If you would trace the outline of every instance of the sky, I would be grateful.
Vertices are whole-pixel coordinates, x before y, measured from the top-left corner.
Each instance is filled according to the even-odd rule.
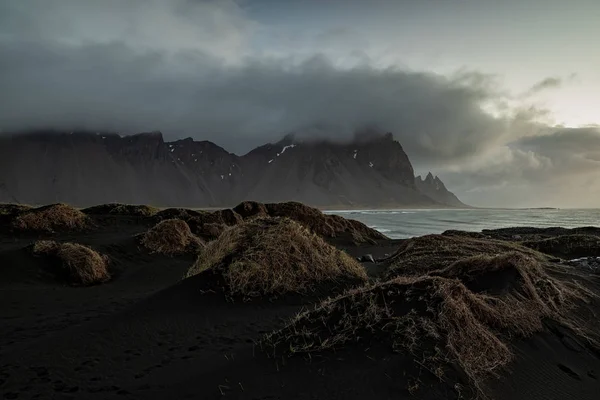
[[[0,129],[5,132],[43,127],[112,130],[125,133],[160,130],[167,139],[187,137],[212,141],[238,154],[292,132],[345,140],[363,126],[377,126],[392,133],[403,146],[419,175],[432,171],[467,204],[491,207],[600,207],[600,53],[598,49],[600,2],[596,0],[369,0],[0,0]]]

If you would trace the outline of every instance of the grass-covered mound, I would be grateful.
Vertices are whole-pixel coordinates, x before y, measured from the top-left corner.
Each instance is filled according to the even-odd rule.
[[[47,257],[50,269],[61,279],[73,285],[78,285],[87,286],[102,283],[107,281],[111,278],[108,269],[108,257],[100,254],[88,247],[80,244],[72,243],[58,243],[54,241],[46,240],[39,240],[33,246],[33,254],[42,257]]]
[[[263,217],[268,216],[268,212],[266,207],[264,204],[253,201],[244,201],[232,209],[243,218],[246,219],[256,217]]]
[[[451,230],[447,230],[442,233],[442,235],[447,236],[452,236],[463,237],[479,239],[489,239],[490,237],[481,233],[477,232],[469,231]]]
[[[545,328],[543,323],[550,320],[570,328],[586,342],[597,345],[571,311],[583,300],[587,300],[592,295],[569,278],[558,278],[550,274],[548,265],[527,254],[512,252],[495,256],[477,256],[452,263],[437,276],[422,276],[398,277],[386,282],[352,290],[341,296],[325,301],[313,310],[300,313],[285,327],[264,337],[260,344],[267,354],[276,356],[310,355],[313,360],[316,355],[342,357],[339,350],[357,351],[362,354],[372,348],[388,348],[390,352],[403,353],[412,365],[407,370],[430,373],[455,388],[468,383],[471,394],[485,395],[485,380],[494,376],[514,358],[509,339],[529,337]],[[493,280],[503,280],[503,290],[495,289]],[[564,269],[564,277],[572,272]]]
[[[227,226],[231,226],[239,224],[243,221],[242,217],[234,211],[230,209],[219,210],[210,212],[206,211],[201,212],[199,216],[195,217],[197,221],[203,224],[208,223],[213,223],[222,224]]]
[[[179,219],[184,220],[201,215],[201,212],[193,210],[182,208],[169,208],[158,211],[154,216],[158,221],[168,219]]]
[[[184,209],[171,208],[158,212],[155,216],[156,220],[160,221],[166,219],[179,219],[185,221],[188,225],[192,233],[205,241],[215,240],[220,234],[230,226],[238,224],[242,222],[242,217],[230,209],[219,210],[215,211],[199,211]]]
[[[176,255],[188,252],[194,252],[204,245],[202,241],[192,233],[189,226],[185,221],[177,219],[168,219],[160,222],[146,232],[140,235],[140,243],[145,247],[152,252],[170,255]]]
[[[232,227],[221,234],[218,239],[208,244],[201,252],[196,262],[187,273],[189,277],[208,270],[223,278],[226,291],[233,295],[248,296],[275,295],[287,292],[305,292],[324,283],[338,283],[346,285],[350,282],[363,282],[367,279],[365,269],[350,256],[325,242],[322,238],[295,221],[285,218],[256,218]]]
[[[218,223],[201,223],[194,229],[194,233],[203,239],[207,241],[211,241],[215,240],[225,231],[230,227],[226,224]]]
[[[115,203],[110,203],[108,204],[97,205],[82,210],[85,214],[92,215],[111,215],[134,216],[139,216],[146,217],[154,215],[159,210],[155,208],[147,205],[134,205]]]
[[[240,204],[234,208],[234,211],[246,219],[268,216],[273,217],[286,217],[295,221],[306,227],[315,233],[325,238],[334,238],[343,237],[349,239],[357,244],[366,243],[374,243],[378,240],[387,239],[385,235],[369,227],[358,221],[346,219],[340,216],[324,214],[318,209],[296,202],[291,202],[264,204],[248,201]]]
[[[506,252],[517,251],[538,258],[544,258],[543,255],[514,243],[496,240],[450,235],[428,235],[420,237],[412,238],[402,242],[397,251],[389,258],[388,265],[387,278],[409,275],[420,275],[445,268],[454,262],[465,258],[482,255],[495,255]]]
[[[539,240],[523,241],[522,245],[536,250],[543,253],[564,258],[575,258],[593,256],[600,256],[600,236],[590,235],[576,234],[574,235],[567,235]]]
[[[14,230],[24,232],[48,232],[46,233],[76,231],[84,229],[91,225],[90,219],[82,212],[69,205],[58,203],[28,210],[22,212],[12,220],[11,226]]]

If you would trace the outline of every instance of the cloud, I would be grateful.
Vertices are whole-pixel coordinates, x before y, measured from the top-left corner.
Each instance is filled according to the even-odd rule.
[[[548,111],[517,102],[498,85],[498,77],[476,71],[462,70],[449,76],[396,68],[382,68],[362,54],[359,62],[340,66],[339,59],[314,52],[299,58],[292,54],[275,58],[264,55],[258,48],[267,28],[249,19],[235,1],[145,0],[86,2],[67,0],[53,2],[51,7],[41,0],[0,1],[0,113],[0,129],[7,131],[45,127],[120,131],[126,133],[161,129],[167,138],[192,137],[215,142],[229,150],[241,153],[291,132],[307,135],[323,135],[345,141],[363,126],[377,126],[394,133],[407,152],[419,173],[434,170],[463,200],[478,205],[500,205],[539,204],[539,194],[566,204],[587,205],[600,186],[597,176],[600,157],[597,126],[583,129],[554,128],[543,122]],[[351,30],[342,27],[315,36],[335,50]],[[532,85],[531,93],[559,87],[566,79],[551,77]],[[585,191],[586,196],[571,196]]]
[[[248,45],[247,39],[258,27],[256,23],[246,18],[242,10],[234,0],[104,0],[100,1],[56,0],[50,3],[44,0],[24,0],[20,1],[0,0],[0,40],[36,41],[83,47],[90,44],[100,44],[121,43],[135,50],[159,50],[164,52],[191,51],[203,51],[215,57],[234,62],[243,56]]]
[[[7,106],[0,109],[0,126],[5,130],[46,126],[117,130],[126,132],[159,129],[171,136],[191,136],[215,141],[240,153],[267,140],[275,140],[286,133],[306,129],[314,125],[329,126],[332,134],[347,137],[364,124],[376,124],[395,133],[414,159],[443,160],[460,158],[476,152],[494,142],[502,134],[504,123],[481,111],[479,104],[492,96],[479,86],[437,75],[392,69],[380,70],[367,66],[342,69],[335,67],[325,56],[316,56],[299,63],[284,60],[246,59],[241,65],[228,65],[204,51],[181,51],[171,54],[160,51],[133,49],[130,45],[116,42],[75,46],[55,43],[12,40],[0,43],[0,83],[4,89],[0,94],[0,101]]]
[[[537,93],[544,90],[558,88],[563,85],[563,79],[556,77],[548,77],[539,82],[535,84],[527,91],[531,94]]]
[[[492,148],[488,153],[478,155],[469,161],[456,167],[447,169],[441,176],[447,180],[447,184],[463,192],[463,199],[472,204],[503,207],[513,206],[597,207],[600,196],[600,131],[599,127],[572,128],[539,126],[536,135],[525,137],[503,145]]]
[[[521,98],[527,98],[545,91],[549,90],[558,89],[562,87],[566,83],[573,82],[577,78],[577,74],[573,73],[565,78],[553,76],[554,77],[547,77],[538,82],[533,85],[526,91],[521,95]]]

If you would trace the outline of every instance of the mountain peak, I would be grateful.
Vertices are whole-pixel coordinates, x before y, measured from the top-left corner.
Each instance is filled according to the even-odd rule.
[[[280,140],[276,143],[277,145],[284,146],[295,144],[299,143],[299,140],[297,140],[297,135],[294,133],[288,133]]]
[[[423,180],[420,175],[415,178],[416,187],[423,193],[439,203],[456,207],[466,207],[452,192],[448,191],[442,180],[437,176],[435,176],[429,171],[424,180]]]
[[[279,142],[258,147],[244,156],[237,156],[209,141],[198,141],[188,138],[165,143],[161,131],[147,132],[129,136],[97,132],[44,132],[29,138],[25,135],[17,135],[21,140],[14,140],[7,136],[0,140],[0,160],[14,166],[26,160],[39,159],[44,163],[40,168],[17,168],[18,174],[14,174],[15,168],[0,168],[0,181],[7,189],[0,192],[0,202],[15,198],[26,203],[46,203],[60,201],[83,205],[100,202],[149,203],[164,206],[179,206],[193,204],[197,206],[225,206],[249,199],[266,202],[297,201],[320,206],[352,205],[357,206],[408,206],[463,205],[429,172],[425,182],[415,178],[411,162],[399,142],[395,141],[392,134],[376,130],[362,130],[354,142],[329,140],[298,140],[298,135],[286,134]],[[36,182],[25,189],[21,182]]]

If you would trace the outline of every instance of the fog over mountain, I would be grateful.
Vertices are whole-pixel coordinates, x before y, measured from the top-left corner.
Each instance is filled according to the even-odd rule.
[[[356,130],[371,127],[391,132],[406,151],[417,174],[435,173],[465,203],[480,206],[530,206],[597,207],[600,196],[600,128],[596,125],[572,127],[555,124],[558,112],[539,98],[546,93],[560,93],[581,81],[590,84],[588,70],[578,71],[574,62],[539,69],[548,75],[524,75],[507,83],[501,74],[483,69],[476,57],[453,68],[447,67],[442,54],[440,63],[419,63],[414,54],[398,44],[386,21],[366,14],[363,25],[353,24],[368,7],[359,2],[348,2],[348,18],[324,22],[315,8],[282,8],[269,1],[114,0],[94,1],[0,0],[0,127],[3,132],[48,128],[71,131],[81,129],[127,133],[160,130],[168,141],[188,137],[212,141],[239,156],[264,143],[278,141],[284,134],[294,133],[299,137],[349,141]],[[398,23],[409,16],[432,20],[439,17],[409,2],[378,2],[385,9],[396,12]],[[427,54],[430,39],[419,39],[416,29],[414,38],[407,40]],[[323,9],[323,16],[340,6],[333,0]],[[431,26],[430,36],[444,36],[443,28]],[[310,34],[295,29],[301,23]],[[376,25],[370,34],[360,31]],[[445,6],[434,1],[440,13]],[[534,43],[523,37],[523,46]],[[526,64],[525,60],[515,60],[511,63]],[[458,55],[465,50],[455,45]],[[585,31],[587,20],[580,20]]]

